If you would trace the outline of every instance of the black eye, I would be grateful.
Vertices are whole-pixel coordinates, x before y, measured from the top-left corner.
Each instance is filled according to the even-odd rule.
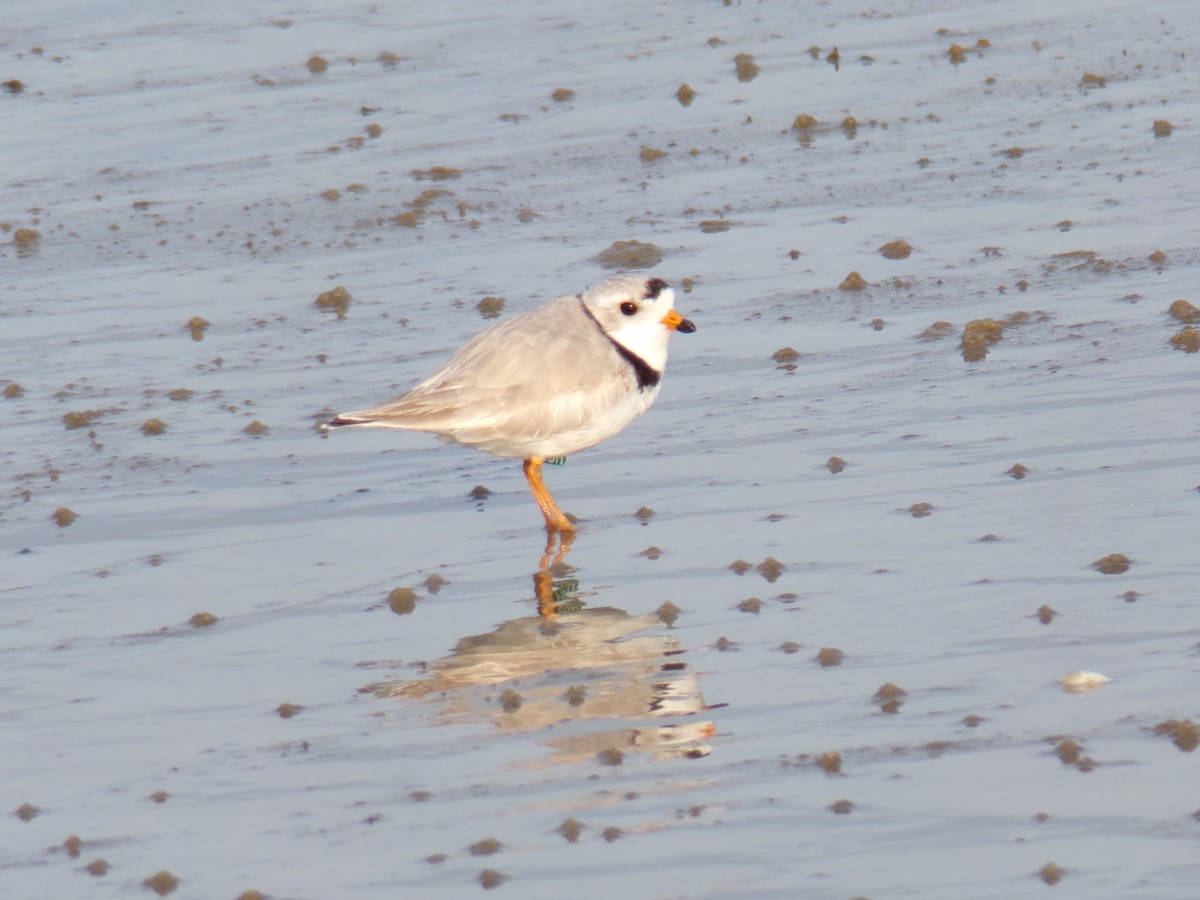
[[[620,304],[620,311],[627,316],[634,316],[638,311],[638,307],[636,303],[627,301]]]

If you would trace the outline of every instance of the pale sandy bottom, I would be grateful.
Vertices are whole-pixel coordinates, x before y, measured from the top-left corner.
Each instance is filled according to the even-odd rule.
[[[572,4],[551,16],[537,3],[124,5],[12,0],[0,45],[0,99],[0,224],[41,233],[25,254],[1,244],[0,437],[0,894],[7,898],[147,896],[142,881],[164,870],[180,881],[172,897],[376,898],[477,896],[485,869],[501,896],[558,897],[1193,897],[1199,873],[1195,735],[1200,664],[1198,355],[1171,349],[1173,300],[1200,302],[1194,9],[1189,2],[643,3]],[[317,434],[321,416],[379,402],[417,382],[481,327],[480,300],[502,296],[506,315],[603,279],[596,254],[625,239],[654,244],[697,334],[678,336],[659,403],[621,436],[547,473],[559,502],[583,521],[556,586],[585,605],[548,626],[532,602],[544,535],[517,466],[413,434]],[[983,361],[964,362],[959,342],[968,321],[1018,314]],[[1068,694],[1058,679],[1080,669],[1112,678],[1096,690]],[[339,284],[353,296],[344,320],[313,302]],[[1113,553],[1132,561],[1124,574],[1100,574],[1091,564]],[[736,55],[752,54],[760,74],[739,82]],[[902,237],[911,256],[885,260],[878,248]],[[670,629],[656,615],[667,600],[682,610]],[[68,431],[63,415],[91,411],[91,423]],[[195,316],[211,323],[197,342],[184,325]],[[838,289],[854,270],[869,286]]]

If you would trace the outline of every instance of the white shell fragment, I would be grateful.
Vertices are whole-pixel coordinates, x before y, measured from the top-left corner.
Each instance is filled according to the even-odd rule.
[[[1060,681],[1065,691],[1075,693],[1080,693],[1094,690],[1113,679],[1100,673],[1091,671],[1072,671],[1063,676]]]

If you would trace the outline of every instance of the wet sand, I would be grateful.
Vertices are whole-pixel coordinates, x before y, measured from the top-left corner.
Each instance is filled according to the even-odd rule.
[[[287,10],[256,2],[99,13],[91,4],[14,2],[1,41],[0,440],[0,758],[8,815],[0,817],[0,893],[17,898],[165,893],[182,898],[464,897],[489,888],[526,897],[1018,897],[1189,897],[1196,881],[1196,621],[1197,365],[1183,299],[1200,306],[1190,7],[1179,0],[883,6],[620,2],[547,13],[537,4],[337,5]],[[676,338],[659,402],[622,434],[546,475],[582,530],[559,565],[547,565],[540,517],[516,465],[415,434],[319,434],[320,421],[406,390],[491,321],[598,282],[617,267],[637,267],[670,280],[697,333]]]

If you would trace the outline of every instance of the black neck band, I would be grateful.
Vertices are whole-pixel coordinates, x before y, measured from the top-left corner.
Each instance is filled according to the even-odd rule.
[[[596,326],[599,331],[612,345],[620,356],[630,365],[634,372],[639,390],[644,390],[657,386],[661,380],[661,373],[653,368],[642,358],[611,337],[604,329],[580,297],[580,306],[585,314]]]

